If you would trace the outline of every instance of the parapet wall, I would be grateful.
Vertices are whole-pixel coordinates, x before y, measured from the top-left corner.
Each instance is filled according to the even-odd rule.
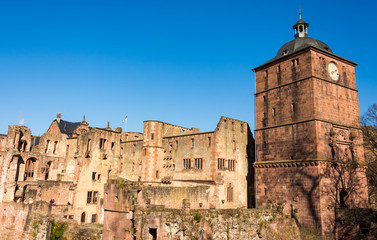
[[[206,186],[184,187],[174,187],[167,185],[155,186],[143,185],[143,182],[135,182],[118,179],[119,180],[109,180],[105,187],[104,209],[111,211],[121,211],[126,212],[134,205],[146,206],[153,205],[159,205],[169,209],[180,209],[184,208],[197,209],[210,209],[210,198],[211,200],[210,192],[211,186],[205,185]]]

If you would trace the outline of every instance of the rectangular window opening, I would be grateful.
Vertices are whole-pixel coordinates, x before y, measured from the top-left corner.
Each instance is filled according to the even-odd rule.
[[[106,139],[100,138],[100,149],[105,149],[105,147]]]
[[[97,214],[92,214],[92,218],[91,221],[92,223],[96,223],[97,221]]]
[[[183,161],[184,169],[191,169],[191,159],[184,159]]]
[[[87,147],[87,151],[90,151],[91,149],[91,139],[88,139]]]
[[[91,203],[92,201],[92,193],[94,192],[89,191],[87,194],[87,203]]]
[[[225,159],[221,158],[218,158],[218,169],[220,170],[224,170],[225,168]]]
[[[208,137],[208,147],[211,147],[211,137]]]
[[[195,161],[195,169],[200,169],[198,170],[203,169],[203,159],[201,158],[196,158]]]

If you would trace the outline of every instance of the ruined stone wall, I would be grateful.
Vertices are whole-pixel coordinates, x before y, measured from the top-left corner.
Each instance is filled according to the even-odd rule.
[[[160,205],[166,208],[180,209],[186,207],[193,209],[206,209],[210,208],[211,192],[210,190],[211,186],[180,187],[174,187],[167,185],[153,186],[149,186],[148,183],[138,182],[132,182],[119,179],[115,180],[110,180],[105,186],[104,208],[112,210],[121,211],[134,205],[140,205],[144,206],[155,205]]]
[[[161,170],[166,177],[171,177],[174,181],[174,186],[182,186],[184,180],[200,183],[202,181],[208,182],[214,180],[212,176],[212,164],[214,137],[214,133],[209,133],[191,134],[172,137],[164,138],[164,149],[166,149]],[[195,159],[202,159],[202,168],[197,168],[195,165]],[[190,168],[184,167],[184,159],[190,159]],[[211,146],[209,146],[208,138],[211,138]]]
[[[105,183],[111,176],[112,171],[116,172],[118,168],[119,158],[121,150],[120,139],[120,133],[109,130],[95,128],[90,131],[80,135],[78,140],[79,142],[79,148],[77,160],[79,170],[77,170],[78,180],[75,190],[73,203],[75,204],[74,213],[76,221],[80,221],[83,213],[85,216],[84,222],[88,223],[92,221],[94,214],[97,222],[103,223],[103,212],[102,208],[104,193],[103,187]],[[91,199],[88,198],[88,192],[91,192]]]
[[[0,134],[0,152],[5,151],[7,139],[7,135]]]
[[[244,210],[195,210],[187,211],[175,209],[156,209],[152,208],[136,208],[135,211],[128,214],[124,213],[106,211],[105,214],[106,221],[105,222],[103,234],[104,239],[131,239],[132,234],[137,239],[156,239],[160,240],[167,239],[181,239],[183,240],[196,239],[208,240],[213,239],[273,239],[280,237],[279,239],[300,239],[298,228],[293,219],[287,218],[273,210],[258,210],[254,209]]]
[[[143,143],[142,139],[140,140],[136,140],[132,141],[124,142],[121,143],[123,149],[122,151],[120,163],[120,164],[117,165],[120,166],[119,172],[118,176],[132,181],[138,181],[138,180],[141,175],[143,154],[144,154],[143,149]]]
[[[102,225],[87,224],[78,226],[76,222],[69,218],[70,208],[73,206],[52,206],[48,203],[44,202],[35,202],[31,204],[19,204],[12,202],[8,202],[4,203],[0,203],[0,239],[5,240],[23,239],[28,240],[44,240],[51,239],[54,225],[62,227],[60,230],[64,235],[64,239],[70,240],[73,239],[102,239]]]

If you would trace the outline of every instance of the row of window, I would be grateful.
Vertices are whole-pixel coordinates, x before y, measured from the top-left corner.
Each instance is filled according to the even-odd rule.
[[[84,211],[81,215],[80,223],[81,221],[81,223],[85,223],[86,221],[86,214]],[[97,214],[92,214],[91,221],[92,223],[96,223],[97,221]],[[69,219],[73,219],[73,215],[69,215]],[[66,216],[65,217],[66,219]]]
[[[186,169],[196,169],[200,170],[203,169],[203,159],[201,158],[195,158],[194,161],[194,165],[192,165],[192,163],[191,159],[183,159],[183,168]]]
[[[298,66],[300,63],[300,62],[298,58],[296,59],[291,60],[291,66],[294,67]],[[277,72],[280,73],[281,73],[281,67],[279,64],[277,67]],[[265,70],[264,73],[265,78],[268,78],[268,70]]]
[[[218,170],[224,170],[235,171],[235,160],[229,159],[230,160],[226,160],[223,158],[218,158]]]
[[[92,172],[92,180],[101,180],[101,174],[100,174],[96,172]],[[111,173],[112,171],[110,168],[108,171],[108,179],[112,178],[111,177]]]
[[[99,144],[99,148],[102,149],[107,149],[107,140],[108,139],[100,138]],[[87,146],[87,151],[91,151],[91,139],[88,139]],[[111,142],[111,146],[110,149],[113,150],[114,150],[115,146],[115,142]]]
[[[47,140],[46,142],[45,153],[47,153],[49,148],[50,140]],[[53,155],[54,154],[55,154],[57,147],[58,141],[54,141]]]
[[[234,130],[235,130],[235,123],[233,120],[231,123],[231,129]],[[228,124],[227,126],[227,122],[226,118],[223,122],[225,130],[226,128],[227,130]],[[244,125],[242,124],[244,123],[240,123],[240,131],[243,132]]]

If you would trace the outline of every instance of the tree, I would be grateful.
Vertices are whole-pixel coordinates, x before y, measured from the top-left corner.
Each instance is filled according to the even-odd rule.
[[[365,159],[368,167],[367,172],[369,190],[369,194],[370,202],[372,206],[376,207],[377,197],[377,105],[373,103],[373,105],[369,107],[367,112],[363,115],[361,119],[362,127],[364,138]]]

